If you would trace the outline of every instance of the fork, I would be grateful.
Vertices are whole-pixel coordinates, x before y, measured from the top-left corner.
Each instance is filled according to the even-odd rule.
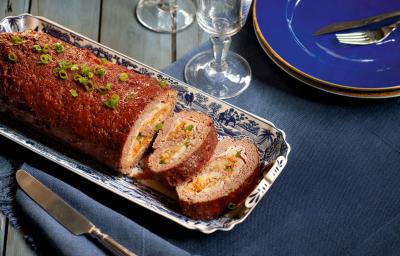
[[[358,45],[365,45],[377,43],[381,42],[385,39],[395,30],[399,27],[400,27],[400,20],[389,25],[382,27],[378,29],[363,31],[358,32],[346,33],[336,34],[336,37],[340,43]]]

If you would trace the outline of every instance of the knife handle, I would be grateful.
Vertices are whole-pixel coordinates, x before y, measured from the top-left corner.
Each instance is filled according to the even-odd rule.
[[[91,231],[89,233],[92,237],[96,239],[109,250],[115,255],[120,256],[137,256],[137,255],[113,239],[108,235],[104,233],[99,229],[97,227],[93,227]]]

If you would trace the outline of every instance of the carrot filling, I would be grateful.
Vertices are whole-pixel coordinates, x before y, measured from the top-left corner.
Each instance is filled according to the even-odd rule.
[[[170,139],[178,139],[180,140],[192,137],[195,129],[198,123],[187,120],[185,120],[180,122],[175,126],[175,128],[166,136]]]
[[[206,189],[214,187],[217,184],[224,184],[220,181],[226,180],[233,175],[237,174],[242,167],[245,163],[245,158],[243,157],[244,149],[239,147],[230,147],[224,152],[218,156],[210,163],[206,166],[204,171],[189,183],[188,188],[193,191],[198,193]]]

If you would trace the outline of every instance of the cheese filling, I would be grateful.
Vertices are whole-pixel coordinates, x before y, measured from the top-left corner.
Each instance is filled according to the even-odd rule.
[[[198,193],[204,190],[214,188],[218,184],[223,185],[225,180],[238,173],[245,163],[244,154],[244,149],[240,147],[231,147],[219,155],[205,168],[204,172],[196,177],[188,186],[191,190]]]
[[[179,159],[179,157],[183,155],[185,152],[187,148],[186,146],[178,144],[179,145],[175,145],[175,146],[168,149],[161,154],[160,160],[160,164],[165,164],[175,160]]]
[[[198,123],[193,121],[185,120],[178,123],[175,127],[167,136],[169,140],[176,140],[175,144],[167,149],[161,154],[159,164],[167,164],[179,160],[187,151],[191,144],[191,141],[194,136],[194,132],[198,124]]]
[[[167,117],[171,110],[171,106],[165,103],[160,103],[156,108],[151,111],[143,121],[138,131],[135,135],[131,154],[132,158],[136,158],[147,146],[153,138],[155,127],[163,120]]]

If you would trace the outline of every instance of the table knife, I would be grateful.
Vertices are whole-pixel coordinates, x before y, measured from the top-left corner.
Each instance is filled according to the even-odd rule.
[[[399,11],[390,12],[378,15],[363,19],[350,21],[340,22],[332,24],[331,24],[320,29],[313,34],[316,35],[322,35],[324,34],[336,32],[344,30],[356,28],[368,25],[374,23],[382,21],[386,19],[393,18],[399,16],[400,16],[400,11],[398,10]]]
[[[99,229],[87,219],[53,192],[24,170],[17,170],[16,177],[17,182],[24,192],[45,210],[50,215],[72,233],[75,235],[81,235],[86,234],[95,238],[115,255],[122,256],[132,256],[136,255],[110,237]]]

